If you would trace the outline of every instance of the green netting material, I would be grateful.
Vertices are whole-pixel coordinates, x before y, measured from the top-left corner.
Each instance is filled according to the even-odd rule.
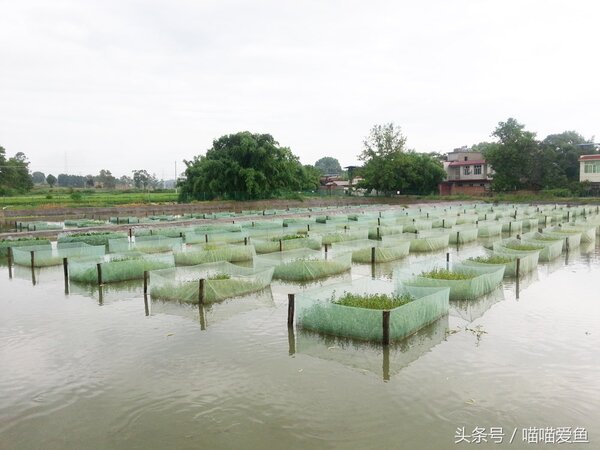
[[[551,261],[561,255],[564,243],[564,239],[558,237],[554,238],[535,232],[531,232],[521,236],[523,243],[531,243],[531,244],[545,247],[540,251],[539,260],[545,262]]]
[[[478,227],[478,237],[484,238],[501,235],[502,231],[502,224],[496,221],[485,221],[483,222],[479,222]]]
[[[202,243],[211,243],[234,244],[243,243],[247,241],[248,233],[239,231],[223,232],[214,232],[199,233],[196,231],[190,231],[185,234],[185,240],[187,244]]]
[[[352,261],[358,263],[380,263],[392,261],[406,257],[409,253],[410,245],[410,241],[396,240],[392,242],[386,242],[370,240],[359,240],[355,241],[350,241],[343,243],[333,244],[332,251],[341,253],[348,252],[352,252]],[[373,256],[372,252],[372,248],[376,248]],[[371,260],[374,255],[374,261]]]
[[[470,277],[466,279],[437,279],[428,277],[423,275],[433,270],[446,270],[446,263],[435,261],[426,261],[418,264],[414,264],[409,268],[399,268],[394,271],[394,278],[409,286],[434,287],[446,287],[450,288],[450,300],[463,300],[474,299],[492,291],[501,283],[504,275],[505,266],[491,267],[484,267],[472,266],[459,263],[450,263],[448,266],[450,271],[454,273]]]
[[[82,219],[80,220],[65,220],[64,223],[65,227],[69,227],[84,228],[88,227],[99,226],[107,224],[107,222],[103,220]]]
[[[451,216],[442,216],[438,217],[433,217],[429,219],[432,220],[432,227],[435,228],[450,228],[456,225],[457,223],[457,217]]]
[[[581,224],[573,224],[569,223],[561,228],[566,232],[570,232],[572,231],[577,232],[581,232],[581,243],[591,243],[595,242],[596,238],[596,226],[593,226]]]
[[[296,295],[296,319],[299,327],[326,334],[368,341],[381,342],[383,337],[383,328],[382,311],[369,309],[345,306],[333,303],[331,299],[349,292],[360,295],[378,293],[403,295],[408,294],[415,298],[411,302],[390,311],[389,332],[390,341],[395,341],[406,337],[447,314],[449,305],[449,289],[425,288],[400,285],[379,280],[362,280],[354,280],[351,284],[335,285],[308,291]]]
[[[57,230],[60,230],[64,228],[63,223],[49,222],[36,221],[34,222],[17,222],[17,229],[21,230],[25,229],[28,231]]]
[[[130,251],[140,251],[146,253],[150,253],[169,252],[181,248],[182,242],[182,238],[172,238],[160,236],[141,236],[135,238],[135,241],[130,243],[128,238],[114,239],[109,239],[109,251],[112,253],[120,253]]]
[[[390,244],[396,240],[410,240],[410,252],[426,252],[435,251],[447,248],[449,244],[449,232],[443,231],[432,230],[430,231],[424,231],[417,234],[409,233],[404,233],[400,235],[383,236],[382,241]]]
[[[550,229],[544,229],[542,235],[550,237],[561,238],[563,241],[563,250],[564,252],[567,248],[571,249],[579,247],[581,242],[581,232],[577,231],[569,231],[562,229],[557,230],[554,228]]]
[[[120,232],[89,232],[85,233],[69,233],[58,236],[58,243],[77,242],[82,242],[91,245],[101,245],[108,246],[109,240],[112,239],[126,239],[127,237],[126,233]]]
[[[235,262],[252,261],[255,255],[255,251],[253,245],[218,245],[210,244],[199,244],[186,248],[182,251],[178,251],[174,252],[175,264],[178,266],[189,266],[222,261]]]
[[[265,254],[256,256],[254,263],[255,267],[260,268],[275,267],[273,278],[289,281],[308,281],[335,275],[350,270],[352,263],[352,256],[351,252],[334,255],[327,255],[327,259],[325,259],[322,252],[308,249],[297,249],[288,251]]]
[[[384,236],[403,234],[403,225],[393,225],[391,226],[372,226],[368,228],[368,239],[379,240]]]
[[[533,271],[537,267],[540,253],[546,248],[543,246],[515,239],[505,239],[507,240],[498,241],[493,244],[493,254],[506,257],[516,257],[520,259],[520,264],[521,268],[519,273],[522,274]],[[509,248],[507,245],[518,245],[535,246],[538,248],[534,250],[526,250]]]
[[[522,221],[518,220],[509,220],[511,221],[502,222],[502,232],[515,233],[521,233],[522,231]]]
[[[0,240],[0,256],[8,256],[8,248],[25,247],[36,247],[49,249],[51,248],[51,244],[49,240],[41,238],[19,238],[15,239],[6,239]]]
[[[91,246],[84,243],[72,243],[58,244],[58,248],[49,248],[45,245],[37,246],[13,248],[13,259],[16,265],[31,266],[31,252],[34,252],[34,267],[45,267],[59,265],[63,264],[63,258],[74,259],[87,257],[105,255],[105,246]]]
[[[73,281],[84,283],[98,283],[98,275],[97,264],[101,263],[102,283],[110,283],[131,280],[143,279],[144,271],[148,271],[167,268],[174,267],[174,259],[172,254],[146,254],[138,252],[128,252],[130,253],[104,255],[104,257],[89,258],[73,261],[69,260],[69,278]]]
[[[470,242],[477,240],[479,230],[474,226],[467,225],[463,226],[454,226],[450,231],[449,238],[449,244],[462,244]]]
[[[282,235],[278,236],[275,236],[268,239],[262,239],[252,238],[251,242],[254,246],[257,254],[271,253],[273,252],[284,251],[302,248],[317,250],[321,250],[322,241],[321,236],[315,235],[307,236],[303,237],[299,235]]]
[[[323,244],[330,244],[340,242],[356,240],[363,239],[368,239],[368,229],[364,228],[365,229],[347,229],[343,230],[318,232],[310,235],[320,234]],[[312,234],[312,227],[311,232]]]
[[[259,269],[247,268],[234,265],[227,262],[219,262],[171,269],[152,271],[150,275],[150,294],[153,299],[160,300],[168,300],[189,303],[199,303],[199,280],[204,278],[204,303],[211,303],[234,297],[240,296],[259,291],[269,286],[273,275],[273,268]]]
[[[481,262],[470,259],[464,260],[460,262],[468,266],[493,267],[505,266],[504,277],[516,277],[517,271],[517,259],[519,259],[519,275],[523,275],[536,269],[538,264],[538,254],[534,252],[530,253],[517,254],[498,251],[490,251],[485,256],[492,257],[496,256],[511,260],[510,262],[499,264],[493,264],[485,262]]]
[[[396,222],[399,225],[403,225],[403,231],[408,233],[418,231],[431,230],[433,226],[433,220],[425,220],[414,218],[398,218]]]

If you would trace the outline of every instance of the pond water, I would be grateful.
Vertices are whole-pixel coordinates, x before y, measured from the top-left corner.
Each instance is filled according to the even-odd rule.
[[[275,281],[267,292],[213,306],[200,317],[198,308],[151,302],[147,316],[140,283],[106,287],[100,303],[98,289],[72,285],[65,294],[61,267],[36,270],[34,286],[29,268],[13,267],[11,279],[5,261],[0,271],[0,449],[44,449],[353,448],[447,449],[471,446],[465,442],[457,443],[460,428],[471,442],[478,433],[488,440],[477,445],[484,448],[531,448],[541,444],[526,443],[542,428],[566,439],[568,426],[570,442],[589,440],[581,447],[600,448],[600,298],[597,282],[600,278],[600,253],[598,245],[587,245],[544,265],[520,281],[518,299],[514,281],[505,281],[502,287],[484,298],[473,301],[451,302],[449,315],[411,337],[384,350],[379,346],[335,339],[286,328],[287,294],[304,288]],[[424,258],[445,258],[443,251],[381,266],[354,265],[351,273],[321,282],[327,284],[364,276],[389,277],[394,267]],[[480,244],[462,246],[457,257],[481,253]],[[502,444],[494,443],[502,431]]]

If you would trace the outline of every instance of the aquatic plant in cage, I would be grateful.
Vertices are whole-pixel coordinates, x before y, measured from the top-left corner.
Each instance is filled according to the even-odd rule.
[[[458,225],[450,228],[449,239],[449,244],[462,244],[475,241],[477,239],[479,231],[474,225]]]
[[[152,253],[169,252],[181,248],[182,242],[182,238],[172,238],[160,236],[139,236],[131,243],[128,238],[114,239],[109,239],[109,251],[113,253],[117,252],[138,251],[146,253]]]
[[[187,303],[198,303],[200,294],[200,279],[204,279],[203,302],[210,303],[219,301],[229,298],[236,297],[259,291],[269,286],[273,275],[273,268],[258,269],[241,267],[227,262],[212,263],[171,269],[152,271],[150,275],[150,294],[152,299],[177,301]]]
[[[327,245],[339,242],[349,241],[363,239],[368,239],[368,229],[365,228],[361,229],[353,229],[347,228],[347,229],[327,231],[317,231],[313,234],[311,229],[311,235],[320,235],[322,240],[322,244],[327,244]]]

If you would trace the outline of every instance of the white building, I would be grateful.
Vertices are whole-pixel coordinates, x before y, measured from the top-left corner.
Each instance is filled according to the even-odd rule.
[[[583,155],[579,158],[580,166],[580,182],[586,181],[594,183],[600,183],[600,154],[595,154],[591,155]]]

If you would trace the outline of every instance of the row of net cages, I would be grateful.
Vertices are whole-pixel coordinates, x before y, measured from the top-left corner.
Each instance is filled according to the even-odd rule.
[[[70,242],[66,243],[59,243],[54,248],[50,243],[40,245],[12,247],[12,258],[14,263],[21,266],[42,267],[49,267],[63,264],[64,258],[73,259],[104,255],[106,250],[104,245],[94,246],[79,242]]]

